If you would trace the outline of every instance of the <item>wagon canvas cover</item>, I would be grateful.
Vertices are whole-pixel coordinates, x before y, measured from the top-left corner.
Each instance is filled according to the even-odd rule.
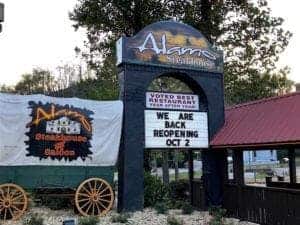
[[[110,166],[115,165],[117,159],[121,133],[123,105],[121,101],[100,101],[86,100],[75,98],[58,98],[41,95],[29,95],[25,96],[0,93],[0,166],[43,165],[76,166]]]

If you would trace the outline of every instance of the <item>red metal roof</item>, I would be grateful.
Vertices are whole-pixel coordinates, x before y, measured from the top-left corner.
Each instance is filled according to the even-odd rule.
[[[277,145],[296,144],[300,145],[300,92],[296,92],[294,93],[260,100],[234,106],[226,109],[225,112],[225,124],[214,137],[210,144],[213,148],[236,147],[268,146]]]

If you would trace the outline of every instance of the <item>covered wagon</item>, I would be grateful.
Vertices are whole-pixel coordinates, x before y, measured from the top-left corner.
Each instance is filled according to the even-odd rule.
[[[76,209],[83,215],[103,215],[111,209],[114,201],[114,194],[112,186],[115,167],[117,159],[121,133],[123,105],[121,101],[102,101],[84,100],[76,98],[57,98],[40,95],[30,95],[26,96],[6,94],[0,94],[0,219],[4,220],[11,219],[17,219],[26,211],[28,203],[27,191],[52,190],[70,190],[70,194],[74,197]]]

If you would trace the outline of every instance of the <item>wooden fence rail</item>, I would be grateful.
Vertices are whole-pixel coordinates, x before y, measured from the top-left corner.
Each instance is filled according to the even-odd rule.
[[[285,189],[277,188],[263,187],[241,186],[231,184],[227,184],[224,189],[224,208],[227,209],[228,215],[234,217],[263,225],[300,225],[300,190]]]

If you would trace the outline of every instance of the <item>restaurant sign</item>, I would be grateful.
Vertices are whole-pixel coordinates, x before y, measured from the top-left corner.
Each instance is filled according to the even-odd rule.
[[[149,25],[138,33],[138,34],[132,37],[122,37],[117,42],[117,66],[124,62],[133,63],[164,66],[172,66],[197,69],[206,71],[219,72],[223,72],[223,53],[212,47],[210,43],[206,39],[200,32],[190,26],[180,23],[172,21],[164,21]]]
[[[111,166],[115,165],[118,155],[121,132],[123,113],[123,103],[120,101],[107,101],[103,102],[73,98],[58,98],[41,95],[22,95],[6,94],[0,93],[0,132],[1,136],[0,141],[0,166],[46,165],[55,166]]]
[[[208,127],[207,112],[198,112],[176,111],[152,110],[145,110],[145,148],[208,148]]]
[[[149,108],[169,109],[178,110],[199,110],[199,100],[198,95],[178,93],[173,93],[153,92],[147,92],[146,95],[146,107]]]

